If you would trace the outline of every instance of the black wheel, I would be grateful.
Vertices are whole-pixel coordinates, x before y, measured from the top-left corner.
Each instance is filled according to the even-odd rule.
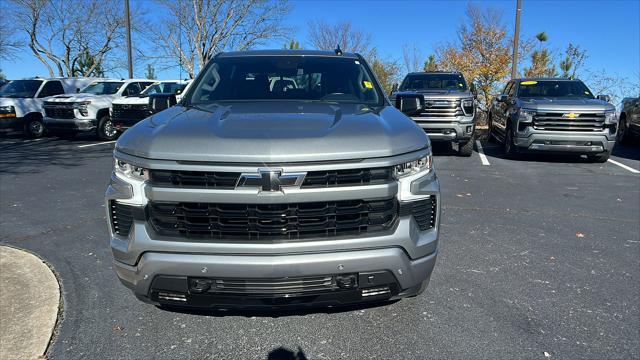
[[[30,138],[39,138],[43,136],[44,132],[44,127],[42,119],[36,117],[32,117],[25,120],[24,129],[24,133],[25,137]]]
[[[513,133],[510,128],[507,128],[505,135],[504,147],[504,151],[507,157],[510,158],[514,159],[518,157],[518,153],[517,148],[514,143],[513,134]]]
[[[487,124],[488,122],[488,135],[487,137],[489,142],[493,143],[497,142],[497,140],[493,134],[492,129],[492,118],[491,114],[489,114]]]
[[[616,137],[616,139],[619,144],[626,145],[630,143],[630,138],[631,138],[627,128],[626,117],[623,115],[621,115],[620,120],[618,125],[618,129]]]
[[[107,114],[98,121],[97,135],[99,139],[108,141],[113,140],[118,137],[118,132]]]
[[[468,157],[472,155],[473,152],[474,138],[473,134],[471,139],[465,142],[459,142],[458,145],[458,156]]]
[[[606,162],[609,158],[610,157],[610,153],[608,152],[604,152],[602,153],[591,155],[587,155],[587,159],[592,162],[598,163],[602,163]]]

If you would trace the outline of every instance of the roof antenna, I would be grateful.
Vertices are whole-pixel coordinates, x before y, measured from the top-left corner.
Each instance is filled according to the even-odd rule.
[[[341,45],[337,44],[337,48],[334,50],[336,55],[337,55],[341,56],[343,53],[341,49],[340,50],[340,46]]]

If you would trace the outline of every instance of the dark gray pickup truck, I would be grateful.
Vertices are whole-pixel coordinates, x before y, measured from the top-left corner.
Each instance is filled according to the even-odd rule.
[[[337,52],[268,50],[224,53],[214,57],[200,73],[179,104],[139,122],[120,137],[114,151],[115,165],[106,194],[111,247],[118,278],[141,300],[159,305],[228,308],[295,306],[329,306],[394,299],[420,294],[426,288],[436,261],[440,218],[440,186],[432,165],[431,147],[427,135],[410,119],[389,103],[369,66],[360,55]]]
[[[419,107],[415,112],[407,114],[428,134],[431,141],[448,142],[458,144],[458,154],[462,156],[472,156],[475,125],[475,106],[474,95],[462,74],[458,72],[439,72],[419,72],[409,73],[397,89],[389,96],[393,104],[400,108],[399,95],[409,96],[413,94],[417,95],[416,99],[419,101]]]
[[[609,97],[601,94],[596,98],[582,81],[562,78],[527,78],[510,80],[501,94],[495,98],[489,115],[489,134],[491,140],[497,139],[504,144],[505,153],[510,157],[515,157],[522,152],[538,152],[586,154],[591,161],[604,162],[608,160],[616,140],[617,120],[614,106],[608,102]]]
[[[640,97],[636,97],[634,98],[631,97],[623,99],[620,105],[619,118],[619,124],[617,138],[620,144],[628,144],[632,142],[634,136],[639,138],[640,134]]]

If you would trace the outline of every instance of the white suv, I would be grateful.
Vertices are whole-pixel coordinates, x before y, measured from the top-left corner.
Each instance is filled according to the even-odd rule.
[[[113,101],[124,96],[132,96],[138,94],[154,82],[147,79],[130,79],[126,80],[106,79],[101,79],[93,82],[77,94],[69,95],[59,95],[46,99],[44,105],[44,124],[47,130],[62,137],[73,137],[80,132],[95,132],[98,137],[103,140],[114,140],[118,134],[110,119],[109,110]]]
[[[26,137],[32,137],[36,138],[42,136],[44,132],[42,117],[42,108],[45,97],[64,94],[71,94],[86,86],[96,79],[88,78],[45,78],[36,77],[10,81],[0,89],[0,130],[9,130],[22,131]]]

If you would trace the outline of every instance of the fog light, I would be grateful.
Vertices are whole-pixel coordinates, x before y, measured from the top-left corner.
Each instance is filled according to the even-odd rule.
[[[358,283],[357,278],[355,274],[348,274],[346,275],[337,275],[336,278],[336,284],[339,288],[344,289],[354,289],[358,287]]]
[[[203,279],[197,278],[195,279],[189,279],[189,290],[190,292],[199,293],[207,292],[211,287],[213,283],[213,281],[209,279]]]
[[[378,287],[366,289],[362,289],[362,291],[361,296],[364,297],[380,295],[388,294],[390,293],[390,289],[387,285],[383,287]]]

